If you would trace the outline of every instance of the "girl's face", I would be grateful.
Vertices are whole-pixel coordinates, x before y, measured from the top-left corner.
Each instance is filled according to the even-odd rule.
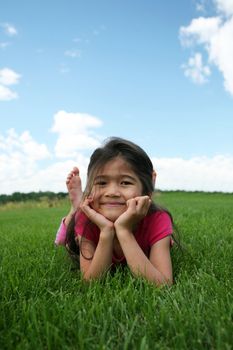
[[[131,199],[138,196],[142,196],[142,185],[138,177],[132,170],[130,166],[122,157],[117,157],[112,160],[106,163],[100,170],[96,175],[94,181],[94,185],[92,191],[93,201],[91,204],[92,208],[113,222],[127,209],[127,200]]]

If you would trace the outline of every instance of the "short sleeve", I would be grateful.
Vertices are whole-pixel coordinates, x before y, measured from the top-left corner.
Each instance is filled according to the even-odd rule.
[[[74,232],[75,230],[75,236],[79,236],[77,235],[84,237],[89,240],[95,243],[96,246],[98,244],[99,236],[99,231],[97,227],[92,223],[91,223],[83,212],[79,212],[76,214],[75,221],[75,227]]]
[[[171,219],[168,213],[163,211],[159,211],[152,215],[149,226],[149,238],[148,236],[149,242],[150,247],[158,241],[172,234],[173,230],[172,223]]]

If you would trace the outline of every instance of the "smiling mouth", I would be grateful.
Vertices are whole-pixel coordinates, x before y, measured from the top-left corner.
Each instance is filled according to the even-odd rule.
[[[109,207],[121,207],[125,205],[125,203],[113,202],[108,202],[107,203],[103,203],[99,204],[102,206]]]

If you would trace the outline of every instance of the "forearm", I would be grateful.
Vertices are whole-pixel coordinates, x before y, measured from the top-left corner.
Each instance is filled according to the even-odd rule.
[[[84,279],[87,280],[95,279],[101,277],[110,267],[112,263],[113,241],[113,237],[103,237],[100,235],[99,241],[97,246],[94,252],[94,255],[92,259],[88,265],[82,269]]]
[[[143,277],[157,285],[169,284],[173,283],[169,280],[154,266],[138,244],[132,232],[122,230],[117,232],[116,233],[121,246],[128,265],[132,273],[137,277]]]

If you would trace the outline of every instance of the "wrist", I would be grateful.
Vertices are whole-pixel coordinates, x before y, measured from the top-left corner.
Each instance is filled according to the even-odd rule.
[[[115,229],[113,228],[108,227],[103,229],[100,232],[100,239],[103,240],[113,240],[115,235]]]
[[[118,226],[119,227],[115,227],[116,236],[120,239],[121,238],[127,237],[133,235],[133,234],[132,230],[131,230],[127,228]]]

